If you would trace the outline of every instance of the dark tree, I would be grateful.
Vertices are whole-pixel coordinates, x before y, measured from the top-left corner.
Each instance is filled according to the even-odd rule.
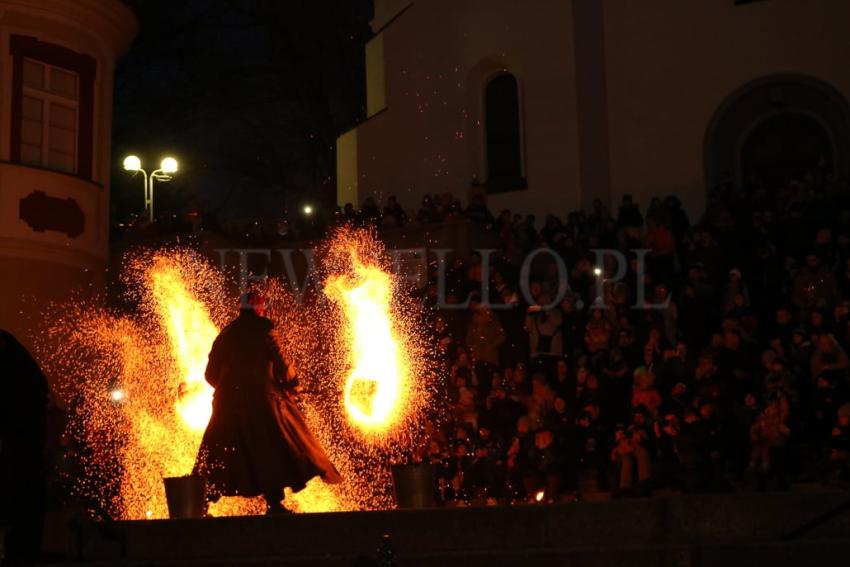
[[[336,136],[354,125],[364,116],[364,78],[363,45],[370,36],[371,1],[363,0],[194,0],[178,3],[155,0],[130,1],[140,19],[140,35],[116,71],[114,122],[113,220],[120,220],[142,209],[140,183],[121,170],[121,157],[135,152],[148,164],[155,164],[166,152],[173,152],[181,161],[181,174],[157,191],[157,215],[178,214],[191,207],[222,217],[274,218],[306,198],[332,207],[335,194],[334,151]]]

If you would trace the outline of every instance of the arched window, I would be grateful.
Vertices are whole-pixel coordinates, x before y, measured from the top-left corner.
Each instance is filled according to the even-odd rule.
[[[740,156],[740,169],[744,183],[756,181],[772,192],[781,189],[791,180],[802,180],[808,174],[814,174],[833,171],[833,148],[829,133],[817,120],[806,114],[790,111],[776,114],[765,119],[749,132],[742,146]]]
[[[527,185],[523,177],[518,90],[516,78],[510,74],[502,74],[490,80],[485,89],[485,115],[487,171],[487,192],[492,193],[525,189]]]
[[[720,105],[709,124],[704,140],[706,185],[710,191],[729,189],[730,182],[734,188],[757,185],[771,191],[782,187],[791,179],[801,179],[810,173],[816,177],[836,175],[840,178],[850,178],[850,105],[844,95],[834,90],[832,86],[816,78],[802,75],[774,75],[755,79],[735,90]]]

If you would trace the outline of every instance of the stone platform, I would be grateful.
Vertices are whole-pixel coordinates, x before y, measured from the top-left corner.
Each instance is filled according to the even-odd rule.
[[[353,566],[365,557],[373,557],[385,533],[392,537],[398,567],[438,565],[442,566],[561,565],[579,566],[628,565],[700,567],[707,565],[733,566],[846,564],[850,555],[850,508],[788,542],[782,537],[850,499],[850,492],[821,491],[801,493],[678,496],[551,505],[451,509],[406,510],[187,520],[117,522],[110,540],[97,531],[84,547],[86,564],[171,566],[190,565],[274,565]]]

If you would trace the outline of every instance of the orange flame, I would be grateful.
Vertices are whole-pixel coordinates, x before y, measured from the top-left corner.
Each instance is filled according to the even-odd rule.
[[[187,282],[180,272],[178,264],[170,263],[159,257],[149,273],[150,286],[161,322],[167,333],[172,352],[177,362],[182,380],[175,408],[185,424],[193,431],[202,433],[208,424],[212,411],[213,388],[206,382],[204,374],[210,349],[219,329],[213,324],[208,310],[188,289]]]
[[[350,348],[350,369],[344,385],[344,406],[351,421],[364,433],[385,433],[397,424],[404,411],[404,395],[409,377],[408,366],[404,356],[403,345],[393,325],[390,304],[393,293],[393,283],[390,275],[377,266],[363,264],[354,248],[351,253],[354,275],[335,275],[328,279],[326,293],[342,307],[347,324],[344,333],[346,341]]]

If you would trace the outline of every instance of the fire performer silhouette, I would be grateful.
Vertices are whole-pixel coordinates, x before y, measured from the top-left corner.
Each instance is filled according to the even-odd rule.
[[[285,511],[282,505],[283,488],[289,487],[295,492],[303,489],[308,481],[317,476],[329,483],[341,482],[339,474],[309,430],[294,400],[297,383],[294,366],[286,363],[278,342],[272,334],[273,323],[265,317],[265,300],[257,293],[249,293],[242,296],[239,316],[221,331],[212,346],[205,375],[207,380],[215,389],[212,415],[205,432],[196,462],[194,474],[205,476],[209,486],[208,499],[214,502],[221,496],[263,496],[268,504],[268,513],[280,513]]]

